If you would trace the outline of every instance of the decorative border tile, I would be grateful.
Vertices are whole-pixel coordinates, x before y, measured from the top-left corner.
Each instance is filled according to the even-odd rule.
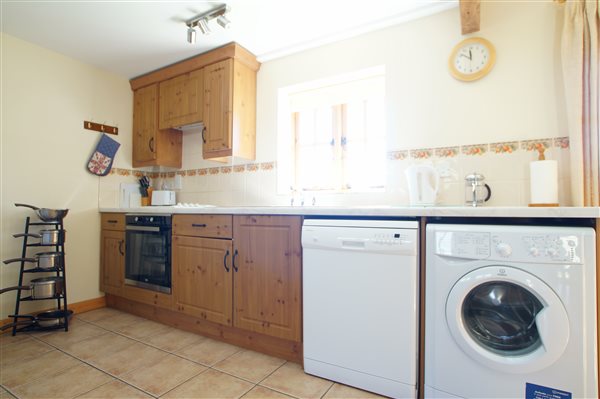
[[[527,151],[538,151],[538,149],[541,145],[545,149],[552,147],[552,139],[539,139],[537,140],[533,140],[521,141],[521,148]]]
[[[570,142],[569,137],[560,137],[558,138],[554,138],[553,140],[554,146],[559,148],[566,149],[570,147]]]
[[[186,176],[196,176],[197,174],[197,170],[193,169],[189,169],[191,170],[185,170]]]
[[[471,145],[461,146],[461,150],[462,154],[467,155],[481,155],[485,154],[488,150],[490,145],[486,144],[477,144],[475,145]]]
[[[258,171],[259,167],[259,165],[257,164],[247,164],[246,166],[246,170],[250,172],[254,172]]]
[[[179,170],[181,171],[176,171],[175,174],[180,176],[185,177],[186,175],[186,171],[184,170]]]
[[[260,169],[263,170],[273,170],[275,166],[275,163],[273,162],[265,162],[260,164]]]
[[[435,156],[442,158],[446,158],[453,157],[457,156],[460,152],[460,147],[456,146],[457,147],[443,147],[434,149],[434,152]]]
[[[232,172],[232,168],[229,166],[223,166],[225,167],[220,167],[220,173],[224,174],[228,174]]]
[[[408,150],[403,150],[401,151],[391,151],[387,153],[387,156],[389,160],[404,160],[408,158],[409,154]]]
[[[208,171],[210,175],[215,175],[219,173],[220,169],[219,167],[212,167],[214,168],[209,168]]]
[[[233,167],[233,171],[236,173],[245,172],[246,170],[246,165],[234,165]]]
[[[205,169],[198,169],[197,171],[199,176],[206,176],[208,173],[208,169],[204,168]]]
[[[490,147],[490,151],[497,154],[509,154],[519,149],[519,142],[514,141],[516,142],[505,142],[493,143],[489,145]]]
[[[410,150],[410,157],[414,159],[426,159],[431,158],[433,154],[433,150],[431,149],[413,149],[415,150]]]

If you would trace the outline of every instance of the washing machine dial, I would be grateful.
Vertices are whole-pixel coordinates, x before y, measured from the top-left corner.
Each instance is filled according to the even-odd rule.
[[[552,258],[558,255],[558,250],[555,248],[551,247],[547,249],[546,252],[547,255]]]
[[[496,246],[496,251],[500,256],[505,257],[509,257],[512,253],[512,248],[509,244],[500,242]]]
[[[529,250],[529,254],[534,257],[536,257],[540,255],[540,250],[536,247],[531,247]]]

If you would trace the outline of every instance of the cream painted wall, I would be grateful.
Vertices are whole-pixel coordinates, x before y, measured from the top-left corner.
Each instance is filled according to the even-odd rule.
[[[99,248],[100,216],[98,212],[98,187],[100,178],[87,172],[86,164],[100,137],[99,133],[83,129],[83,121],[88,120],[119,126],[119,136],[111,136],[121,143],[114,165],[123,168],[131,168],[132,94],[127,79],[112,74],[8,35],[1,34],[2,54],[1,193],[1,260],[20,256],[22,240],[11,237],[15,233],[22,232],[26,215],[34,215],[30,209],[13,207],[15,202],[22,202],[50,208],[69,208],[69,213],[64,222],[67,231],[66,254],[68,297],[70,304],[102,296],[98,289],[99,281]],[[16,285],[18,278],[18,262],[0,267],[1,287]],[[14,311],[14,293],[5,293],[0,298],[0,320]],[[52,300],[25,304],[25,311],[53,307]]]
[[[481,2],[481,31],[463,37],[460,32],[460,20],[458,8],[400,25],[264,63],[258,73],[257,120],[257,160],[274,160],[277,152],[277,92],[279,88],[385,64],[388,123],[388,150],[434,147],[565,136],[566,132],[559,66],[559,44],[557,30],[557,6],[551,1],[539,2]],[[457,43],[469,36],[481,36],[493,42],[497,52],[496,66],[487,77],[472,83],[459,82],[450,76],[447,65],[450,52]]]

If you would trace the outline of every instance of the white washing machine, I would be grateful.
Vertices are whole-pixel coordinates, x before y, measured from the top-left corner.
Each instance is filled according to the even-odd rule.
[[[595,234],[592,228],[429,224],[426,233],[426,255],[425,398],[513,398],[542,399],[597,398],[596,283]]]

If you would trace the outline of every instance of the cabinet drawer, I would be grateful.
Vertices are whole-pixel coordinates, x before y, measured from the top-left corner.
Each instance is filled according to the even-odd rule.
[[[232,238],[232,215],[174,215],[173,220],[173,234],[177,235],[218,238]]]
[[[125,229],[125,214],[119,213],[102,213],[101,216],[101,229],[109,230],[124,231]]]

